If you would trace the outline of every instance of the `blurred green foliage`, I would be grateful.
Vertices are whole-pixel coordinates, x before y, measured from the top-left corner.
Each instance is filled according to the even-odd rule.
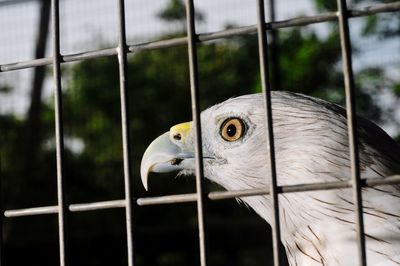
[[[118,61],[115,57],[83,61],[64,67],[63,113],[65,136],[65,170],[67,202],[72,203],[124,198]],[[187,46],[181,46],[137,53],[129,56],[128,73],[128,95],[134,195],[138,197],[177,193],[193,192],[195,187],[192,178],[155,177],[150,179],[150,192],[145,192],[140,183],[139,170],[140,159],[147,145],[156,137],[173,125],[191,119]],[[54,133],[54,111],[52,99],[43,102],[42,127],[37,129],[40,133],[40,149],[34,160],[24,157],[26,131],[25,120],[12,114],[0,115],[1,132],[0,136],[3,202],[6,209],[56,204]],[[321,37],[311,28],[286,29],[279,32],[279,73],[282,78],[279,89],[301,92],[344,105],[340,47],[336,23],[330,23],[327,37]],[[137,207],[134,214],[138,265],[198,265],[198,253],[196,209],[192,203],[176,206]],[[257,38],[253,35],[205,43],[198,46],[200,96],[202,109],[231,97],[260,91]],[[245,208],[238,208],[235,200],[210,203],[208,220],[210,233],[211,262],[215,265],[270,265],[271,260],[269,229],[266,223]],[[84,214],[72,214],[68,217],[71,259],[73,265],[126,265],[124,213],[121,209]],[[41,265],[52,265],[56,263],[57,226],[55,217],[47,219],[6,220],[4,225],[6,254],[29,253],[29,260],[41,261]],[[375,96],[385,89],[391,90],[400,98],[400,81],[384,84],[385,74],[384,69],[375,67],[364,69],[356,75],[358,112],[375,121],[381,121],[381,107],[375,102]],[[392,21],[388,14],[383,20],[372,17],[366,21],[364,34],[377,34],[384,39],[397,35],[396,30],[384,26],[386,19]],[[181,1],[173,0],[157,15],[165,21],[183,23],[185,16]],[[316,6],[320,11],[335,10],[334,1],[315,0]],[[17,265],[26,264],[26,258],[20,257],[16,260],[10,261],[6,264]],[[159,39],[183,36],[182,31]],[[209,190],[221,189],[214,184],[210,184]],[[198,20],[204,19],[203,14],[197,13]],[[382,32],[382,28],[390,30],[390,34]],[[48,259],[40,260],[46,253]]]

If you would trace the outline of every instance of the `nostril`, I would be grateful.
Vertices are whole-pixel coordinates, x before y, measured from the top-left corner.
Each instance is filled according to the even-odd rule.
[[[173,135],[173,139],[177,140],[181,140],[182,137],[180,133],[177,133]]]

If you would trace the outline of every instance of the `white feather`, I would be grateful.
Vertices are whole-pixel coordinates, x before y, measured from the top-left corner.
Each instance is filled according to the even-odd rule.
[[[272,96],[277,175],[279,185],[287,185],[344,180],[350,179],[350,166],[345,111],[341,107],[324,101],[299,94],[284,92],[273,92]],[[231,99],[210,108],[202,113],[203,153],[218,159],[204,161],[205,176],[229,190],[236,190],[268,186],[270,181],[267,152],[265,116],[262,94],[253,94]],[[353,197],[351,188],[336,190],[293,193],[279,196],[282,239],[291,265],[356,265],[357,259],[354,206],[352,202]],[[363,199],[368,265],[400,265],[400,193],[399,186],[382,186],[375,188],[363,188]],[[361,172],[362,178],[382,177],[400,173],[400,146],[382,130],[371,122],[360,118],[358,122],[359,126]],[[220,137],[220,129],[222,122],[229,117],[239,117],[246,123],[247,130],[243,138],[235,142],[227,142]],[[268,197],[256,196],[241,199],[269,223],[271,219],[271,205]],[[193,131],[189,139],[194,140]]]

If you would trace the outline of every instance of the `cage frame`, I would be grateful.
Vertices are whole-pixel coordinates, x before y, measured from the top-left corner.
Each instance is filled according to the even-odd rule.
[[[274,266],[281,265],[279,244],[280,240],[279,211],[278,194],[287,193],[348,188],[352,188],[355,205],[358,252],[359,265],[368,265],[366,260],[361,188],[400,183],[400,174],[384,178],[360,179],[359,156],[357,138],[355,86],[352,66],[351,43],[348,24],[351,18],[368,16],[388,12],[400,12],[400,1],[370,6],[359,9],[347,9],[346,0],[337,0],[337,11],[302,17],[297,17],[285,20],[266,22],[265,15],[264,0],[257,0],[257,24],[201,34],[196,33],[194,0],[185,0],[187,23],[187,36],[132,45],[128,45],[126,41],[125,14],[125,0],[117,0],[118,46],[111,48],[101,49],[79,53],[62,55],[60,51],[60,13],[59,0],[51,0],[51,13],[53,53],[52,57],[41,58],[0,65],[0,73],[49,65],[53,67],[54,100],[57,177],[57,205],[17,209],[3,210],[0,201],[0,209],[3,215],[0,216],[0,226],[4,219],[25,216],[54,214],[58,215],[58,227],[60,266],[68,265],[67,243],[65,238],[69,232],[65,217],[71,212],[81,212],[105,209],[125,208],[125,215],[127,246],[127,264],[131,266],[135,265],[134,229],[133,224],[135,208],[152,205],[197,202],[200,266],[208,265],[206,208],[209,201],[260,195],[270,195],[272,202],[272,222]],[[299,27],[336,20],[339,26],[345,90],[351,173],[351,180],[281,186],[277,185],[271,102],[271,91],[267,45],[267,32],[290,27]],[[232,191],[205,192],[202,155],[198,76],[197,45],[208,41],[258,33],[260,70],[264,100],[267,128],[266,134],[268,143],[271,183],[270,187]],[[132,175],[130,149],[132,141],[129,137],[129,123],[127,85],[127,54],[178,46],[188,45],[190,85],[193,121],[196,129],[195,135],[196,173],[196,193],[181,194],[153,197],[138,198],[133,196],[131,187]],[[123,164],[125,197],[115,200],[68,204],[65,201],[64,156],[64,141],[62,109],[61,76],[61,64],[71,62],[104,57],[117,55],[119,68]],[[0,234],[0,261],[4,255],[2,234]]]

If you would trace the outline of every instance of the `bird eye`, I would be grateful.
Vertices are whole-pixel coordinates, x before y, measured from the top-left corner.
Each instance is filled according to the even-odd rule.
[[[243,122],[243,121],[238,118],[228,118],[228,119],[224,121],[221,127],[220,133],[223,139],[230,142],[235,141],[239,139],[244,135],[245,131],[245,126]]]

